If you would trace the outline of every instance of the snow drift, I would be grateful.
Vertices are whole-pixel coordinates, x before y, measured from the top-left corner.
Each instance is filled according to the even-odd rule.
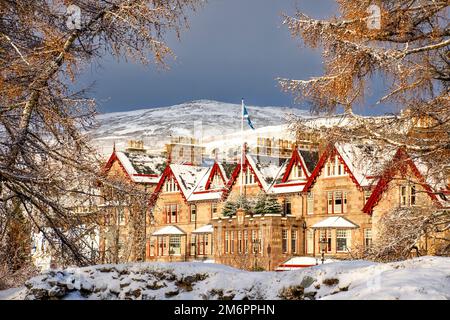
[[[347,261],[332,263],[294,271],[280,272],[248,272],[217,264],[193,263],[136,263],[116,265],[103,265],[80,268],[70,268],[63,270],[52,270],[29,280],[23,288],[0,292],[0,298],[7,299],[186,299],[362,299],[450,299],[450,258],[438,257],[422,257],[405,261],[385,264],[366,261]]]

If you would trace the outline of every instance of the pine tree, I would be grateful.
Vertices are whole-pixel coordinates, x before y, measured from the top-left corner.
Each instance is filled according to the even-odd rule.
[[[265,208],[264,210],[266,214],[280,214],[284,211],[283,210],[277,199],[273,197],[269,197],[268,199],[267,197],[265,204]]]
[[[252,202],[249,201],[247,197],[243,195],[239,197],[236,203],[237,204],[237,208],[242,208],[245,212],[249,213],[253,213],[253,208]]]
[[[238,207],[237,203],[236,203],[232,201],[227,201],[224,206],[222,210],[222,215],[226,217],[230,217],[234,215],[235,215],[236,211]]]
[[[267,197],[265,193],[263,193],[258,196],[255,206],[253,210],[254,214],[264,214],[266,205]]]

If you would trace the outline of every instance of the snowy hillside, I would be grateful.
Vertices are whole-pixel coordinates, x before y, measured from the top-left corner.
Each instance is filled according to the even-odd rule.
[[[330,299],[450,299],[450,258],[438,257],[423,257],[405,261],[386,264],[381,264],[365,261],[346,261],[327,264],[295,271],[279,272],[248,272],[221,265],[200,263],[140,263],[117,265],[104,265],[47,272],[28,281],[26,287],[0,292],[0,299],[144,299]]]
[[[227,140],[227,145],[239,144],[240,134],[240,119],[241,105],[205,100],[199,100],[173,106],[103,114],[98,116],[99,127],[91,133],[95,144],[101,153],[106,154],[111,152],[114,140],[119,149],[123,149],[128,139],[143,139],[145,145],[151,149],[159,149],[170,140],[170,137],[179,135],[201,137],[208,151]],[[284,107],[261,107],[249,106],[247,108],[256,130],[252,131],[246,126],[246,133],[251,135],[256,142],[256,136],[283,137],[289,136],[282,125],[286,123],[287,114],[293,114],[308,117],[309,111],[300,109]]]

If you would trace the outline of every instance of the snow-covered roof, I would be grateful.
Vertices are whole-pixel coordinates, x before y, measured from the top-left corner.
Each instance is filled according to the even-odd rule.
[[[322,264],[321,259],[318,257],[299,256],[297,257],[293,257],[281,264],[276,268],[276,271],[285,271],[296,270],[300,268],[304,268]],[[326,264],[338,261],[339,260],[331,259],[325,259],[323,264]]]
[[[132,180],[137,183],[157,183],[165,167],[166,160],[163,156],[151,155],[146,153],[140,152],[124,152],[116,151],[115,153],[118,159]]]
[[[213,226],[209,224],[198,228],[191,233],[197,234],[212,233],[213,233]]]
[[[185,232],[180,228],[178,226],[174,226],[170,225],[162,228],[153,233],[152,236],[156,236],[173,235],[186,235],[186,232]]]
[[[248,161],[254,170],[265,191],[267,192],[272,184],[274,183],[284,165],[288,160],[284,158],[268,156],[255,155],[251,155],[247,154],[246,156]]]
[[[341,217],[329,217],[313,225],[312,228],[316,228],[314,229],[321,228],[358,228],[358,226],[349,220],[345,218]]]
[[[189,165],[171,164],[170,168],[176,179],[186,199],[189,199],[194,190],[203,177],[206,175],[210,168]]]
[[[366,187],[371,186],[376,182],[376,178],[381,172],[385,164],[392,159],[396,151],[396,149],[386,146],[382,147],[373,143],[358,144],[350,143],[336,143],[335,147],[338,152],[361,187]]]

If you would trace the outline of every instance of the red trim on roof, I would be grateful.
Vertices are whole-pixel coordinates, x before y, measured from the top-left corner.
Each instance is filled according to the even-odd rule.
[[[221,189],[212,189],[200,191],[196,191],[192,194],[202,194],[209,193],[220,192],[226,189],[223,188]]]
[[[282,187],[297,186],[306,185],[307,182],[300,182],[298,183],[283,183],[277,184],[273,186],[275,188]]]
[[[180,186],[178,181],[172,171],[170,167],[170,164],[168,164],[165,169],[161,176],[161,177],[155,189],[150,197],[149,204],[150,208],[151,208],[155,205],[157,200],[165,181],[169,178],[174,177],[175,183],[177,184],[179,191],[183,198],[186,203],[188,201],[187,200]]]
[[[308,180],[304,188],[304,191],[308,191],[312,186],[315,182],[328,159],[336,155],[337,155],[339,160],[343,163],[345,172],[349,174],[350,179],[354,182],[358,189],[363,190],[359,183],[356,179],[348,166],[334,145],[330,144],[326,149],[320,158],[314,170]]]
[[[214,164],[212,168],[206,184],[205,187],[206,190],[209,190],[211,182],[214,177],[214,175],[218,172],[220,176],[222,179],[224,185],[226,185],[226,181],[221,170],[220,171],[220,167],[217,162],[214,162]]]
[[[281,182],[283,183],[287,182],[290,175],[292,169],[294,165],[300,165],[301,168],[306,178],[310,177],[309,176],[305,168],[305,165],[303,160],[298,150],[297,146],[295,146],[292,155],[285,172]]]
[[[404,148],[399,148],[393,158],[390,164],[385,170],[382,175],[371,195],[367,201],[362,211],[371,215],[373,212],[373,208],[377,205],[381,198],[383,192],[385,191],[397,172],[401,172],[403,176],[407,172],[406,167],[409,166],[421,185],[426,191],[432,199],[440,206],[440,204],[436,196],[433,192],[430,186],[427,184],[425,179],[416,166]]]
[[[130,175],[125,168],[118,157],[115,150],[114,149],[110,157],[104,166],[103,165],[102,172],[105,174],[110,170],[115,161],[118,161],[119,165],[127,178],[132,182],[133,182]]]
[[[231,189],[235,183],[239,175],[241,169],[241,165],[242,164],[238,163],[235,168],[230,179],[229,179],[227,184],[223,192],[222,196],[222,200],[225,200],[228,196],[231,191]],[[247,167],[249,167],[255,177],[258,184],[261,189],[265,192],[265,191],[259,179],[257,173],[256,175],[255,170],[251,165],[247,158],[247,154],[244,154],[244,158],[245,160],[243,165],[243,169],[245,173],[247,169]]]

